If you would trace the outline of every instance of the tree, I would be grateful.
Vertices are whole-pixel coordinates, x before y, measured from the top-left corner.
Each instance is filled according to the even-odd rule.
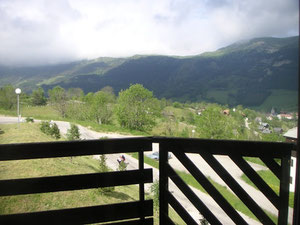
[[[60,137],[60,131],[56,123],[53,123],[52,126],[50,124],[51,130],[51,136],[55,138],[56,139],[60,139],[61,135]]]
[[[202,112],[201,116],[197,117],[196,123],[197,127],[197,133],[199,133],[201,138],[218,139],[231,139],[237,135],[235,133],[234,135],[235,128],[234,130],[235,126],[234,120],[230,117],[231,116],[223,115],[222,110],[222,108],[216,105],[212,105],[208,107]]]
[[[103,154],[99,156],[99,169],[101,173],[104,173],[109,172],[109,167],[107,165],[106,160],[107,160],[105,155]],[[114,191],[114,187],[100,187],[102,188],[98,188],[98,190],[100,193],[101,194],[106,194]]]
[[[78,126],[74,124],[71,124],[70,127],[71,128],[67,130],[67,139],[70,140],[80,140],[80,134]]]
[[[134,84],[136,85],[131,85],[129,89],[120,92],[119,94],[118,103],[116,108],[116,112],[120,125],[127,128],[144,131],[152,127],[155,123],[155,117],[159,115],[160,108],[158,100],[153,97],[153,93],[145,88],[140,84]]]
[[[11,109],[15,107],[17,103],[17,96],[16,96],[14,87],[11,85],[7,85],[5,86],[0,88],[0,107],[4,109]]]
[[[48,91],[50,101],[53,108],[57,110],[61,113],[62,117],[65,117],[67,106],[67,96],[64,88],[60,87],[59,85]]]
[[[80,88],[69,88],[67,92],[67,98],[73,100],[77,100],[81,99],[84,95],[84,93],[82,89]]]
[[[115,96],[113,88],[110,86],[106,86],[104,87],[99,91],[102,91],[110,94],[114,96]]]
[[[31,97],[31,103],[34,105],[44,105],[46,104],[46,100],[43,88],[39,87],[39,88],[33,91]]]
[[[40,130],[44,133],[53,137],[56,139],[58,139],[62,136],[60,136],[60,131],[57,125],[57,124],[52,121],[51,122],[47,121],[42,121],[42,123],[40,125]]]
[[[95,93],[89,102],[90,108],[90,116],[100,124],[105,124],[109,123],[113,112],[112,108],[112,104],[114,100],[114,96],[111,94],[107,92],[100,91],[96,93]]]
[[[87,103],[79,101],[72,101],[70,105],[69,103],[67,106],[66,113],[66,117],[71,118],[77,120],[82,120],[82,121],[90,119],[90,111],[88,106]]]

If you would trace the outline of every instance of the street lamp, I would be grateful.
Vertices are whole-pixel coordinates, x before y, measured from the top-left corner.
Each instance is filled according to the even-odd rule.
[[[195,130],[193,128],[192,132],[192,136],[194,139]]]
[[[17,109],[18,121],[18,125],[19,127],[20,119],[20,115],[19,100],[19,96],[21,93],[21,89],[20,88],[16,88],[15,92],[17,95]]]

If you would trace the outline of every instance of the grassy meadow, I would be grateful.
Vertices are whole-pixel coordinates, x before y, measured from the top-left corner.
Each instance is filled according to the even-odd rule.
[[[272,90],[272,92],[271,94],[260,106],[256,107],[251,107],[255,110],[270,112],[272,108],[272,107],[281,108],[286,111],[297,111],[298,93],[297,91],[281,90]]]
[[[55,139],[45,134],[39,130],[39,123],[20,123],[20,125],[14,124],[0,124],[0,128],[3,132],[4,133],[0,134],[0,144],[20,143],[37,142],[35,141],[42,142],[46,142],[55,141]],[[63,138],[59,140],[65,140]]]

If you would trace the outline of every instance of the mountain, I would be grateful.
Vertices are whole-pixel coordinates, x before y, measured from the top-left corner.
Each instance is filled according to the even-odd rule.
[[[145,56],[141,55],[125,58],[103,58],[74,62],[68,64],[26,68],[14,68],[0,67],[0,78],[1,84],[8,83],[16,84],[28,90],[40,85],[46,89],[59,85],[65,88],[76,87],[82,88],[85,92],[96,91],[105,86],[112,86],[116,93],[123,89],[128,88],[130,84],[141,83],[147,88],[153,91],[156,97],[163,97],[181,101],[209,101],[232,105],[240,104],[249,107],[257,107],[267,104],[272,105],[275,98],[274,107],[282,108],[296,108],[296,102],[298,86],[299,55],[298,36],[286,38],[257,38],[238,42],[216,51],[189,57],[153,56]],[[276,102],[279,98],[274,96],[280,95],[281,102],[277,107]]]

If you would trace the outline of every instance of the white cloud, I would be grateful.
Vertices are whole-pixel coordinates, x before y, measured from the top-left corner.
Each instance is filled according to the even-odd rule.
[[[113,0],[43,0],[0,0],[0,64],[34,64],[53,63],[74,60],[84,58],[93,58],[103,56],[127,56],[137,54],[157,54],[186,55],[197,54],[207,51],[211,51],[242,39],[265,36],[286,36],[298,34],[298,0],[224,0],[213,1],[205,0]]]

